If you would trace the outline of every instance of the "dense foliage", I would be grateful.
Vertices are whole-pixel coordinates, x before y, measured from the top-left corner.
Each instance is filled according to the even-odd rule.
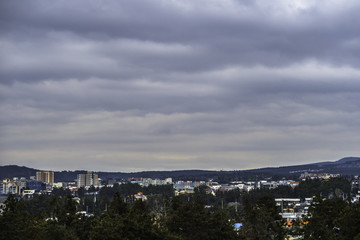
[[[329,181],[304,181],[297,188],[283,187],[269,190],[261,189],[252,191],[248,193],[237,190],[217,192],[215,196],[211,194],[206,186],[197,187],[194,194],[175,196],[171,186],[157,186],[141,187],[136,184],[116,184],[112,187],[104,187],[100,189],[92,187],[87,190],[80,188],[75,198],[69,190],[59,189],[54,189],[51,195],[37,195],[31,199],[25,200],[11,194],[7,199],[0,215],[0,239],[135,239],[172,239],[176,240],[215,239],[236,239],[251,240],[284,239],[288,234],[301,235],[308,239],[319,239],[360,240],[360,204],[350,202],[342,199],[349,191],[349,182],[343,179],[333,179]],[[291,229],[286,228],[273,199],[279,197],[299,197],[318,192],[309,210],[309,216],[302,221],[297,221]],[[148,195],[148,201],[137,200],[133,197],[139,190]],[[242,223],[242,227],[236,230],[233,226],[236,221]],[[93,214],[85,215],[78,212],[84,210]]]
[[[58,198],[54,197],[48,198],[50,207],[45,211],[41,211],[34,215],[29,214],[26,209],[26,205],[23,200],[19,200],[12,195],[6,200],[4,210],[0,217],[0,226],[1,230],[0,239],[110,239],[212,239],[236,239],[237,235],[232,226],[232,222],[229,222],[226,213],[222,211],[213,211],[205,208],[204,202],[200,199],[193,202],[185,202],[180,198],[174,197],[171,202],[168,212],[160,218],[155,217],[151,212],[147,203],[141,200],[137,200],[130,204],[124,201],[124,197],[116,193],[108,209],[98,217],[84,215],[77,212],[78,205],[70,194],[65,198]]]

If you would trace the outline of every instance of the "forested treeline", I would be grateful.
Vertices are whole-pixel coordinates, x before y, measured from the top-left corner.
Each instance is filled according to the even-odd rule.
[[[350,192],[349,181],[340,178],[327,181],[309,181],[301,182],[299,186],[294,189],[287,187],[281,187],[269,190],[261,189],[248,192],[242,192],[238,190],[219,192],[214,196],[205,185],[195,189],[195,194],[175,196],[171,185],[142,187],[136,184],[116,184],[112,187],[104,187],[100,189],[92,187],[87,190],[80,188],[75,199],[69,190],[59,189],[54,189],[52,195],[37,195],[32,199],[24,200],[16,196],[10,195],[6,201],[0,219],[0,239],[174,239],[183,240],[202,239],[244,239],[248,240],[283,239],[288,235],[301,235],[308,239],[360,239],[360,203],[352,203],[348,200],[343,200],[344,196]],[[310,216],[302,221],[295,221],[290,229],[284,226],[285,221],[281,219],[278,209],[275,204],[274,197],[308,197],[318,194],[309,210]],[[147,201],[135,200],[134,194],[140,191],[149,196]],[[242,223],[242,227],[237,231],[233,226],[235,222]],[[94,214],[86,215],[77,213],[84,210]]]
[[[192,201],[185,201],[180,197],[174,197],[169,201],[169,205],[156,214],[150,210],[148,203],[140,200],[129,203],[124,202],[124,197],[116,193],[107,210],[99,216],[87,216],[77,213],[78,205],[71,195],[64,198],[49,197],[49,206],[46,210],[42,210],[35,214],[30,214],[23,200],[10,195],[6,201],[0,219],[1,239],[80,239],[172,239],[176,240],[215,239],[238,239],[249,240],[284,239],[288,235],[302,235],[307,239],[319,239],[360,240],[360,203],[350,203],[339,198],[325,200],[320,197],[316,198],[310,208],[310,217],[305,218],[304,221],[294,222],[294,227],[290,229],[286,228],[272,197],[268,196],[261,197],[255,204],[245,197],[239,220],[243,225],[237,232],[233,226],[235,220],[230,218],[228,212],[221,208],[207,208],[204,200],[200,194],[195,194]]]
[[[93,216],[87,216],[77,213],[77,203],[70,194],[65,198],[59,198],[55,197],[49,198],[50,202],[48,208],[33,215],[28,212],[24,200],[19,200],[13,195],[9,196],[5,203],[5,207],[0,217],[0,228],[1,230],[0,239],[119,239],[236,239],[237,235],[226,212],[220,209],[212,210],[205,208],[204,201],[197,197],[193,202],[184,202],[180,197],[173,197],[170,202],[168,208],[156,216],[152,213],[147,203],[141,200],[136,200],[131,204],[124,201],[124,197],[116,193],[108,208],[104,213],[97,217]]]
[[[304,239],[313,240],[317,239],[338,240],[360,240],[360,202],[353,203],[345,201],[340,198],[328,199],[324,199],[318,195],[314,200],[309,210],[309,215],[303,220],[308,223],[300,232],[304,237]]]

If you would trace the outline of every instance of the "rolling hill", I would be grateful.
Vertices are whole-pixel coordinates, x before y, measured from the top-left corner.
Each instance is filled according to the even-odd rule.
[[[212,179],[216,181],[246,180],[250,180],[268,177],[273,177],[277,178],[282,177],[290,177],[295,178],[299,177],[302,172],[317,172],[338,173],[342,175],[360,175],[360,157],[346,157],[334,162],[329,161],[310,164],[264,168],[248,170],[224,171],[192,170],[162,171],[149,171],[128,173],[124,172],[98,172],[100,178],[105,179],[113,178],[118,179],[125,179],[133,177],[139,177],[158,178],[163,179],[167,177],[171,177],[175,180],[181,179],[184,180],[205,180]],[[0,178],[26,177],[35,176],[37,169],[30,168],[24,166],[9,165],[5,166],[0,166]],[[75,181],[77,174],[86,172],[83,170],[78,170],[76,171],[62,171],[55,172],[55,181]]]

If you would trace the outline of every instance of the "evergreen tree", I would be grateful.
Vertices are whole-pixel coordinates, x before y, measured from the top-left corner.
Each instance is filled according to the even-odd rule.
[[[171,209],[167,218],[167,226],[170,232],[180,236],[183,240],[189,240],[202,239],[206,240],[219,239],[236,239],[237,236],[227,214],[223,211],[217,211],[213,213],[208,209],[205,208],[204,200],[198,194],[193,202],[189,202],[185,203],[178,197],[173,198]]]
[[[71,195],[67,195],[64,205],[60,210],[59,212],[58,219],[59,224],[64,225],[67,227],[70,227],[75,220],[76,220],[78,216],[76,215],[77,209],[77,203],[74,201],[72,196]]]
[[[112,202],[107,211],[96,220],[93,229],[91,230],[90,239],[98,240],[99,239],[107,240],[126,239],[126,220],[129,209],[128,205],[124,202],[122,196],[118,193],[116,193]]]
[[[356,203],[350,204],[344,208],[339,217],[334,221],[336,226],[336,230],[338,230],[337,239],[342,240],[355,239],[356,237],[360,238],[360,203],[358,202]]]
[[[244,211],[243,226],[240,232],[242,239],[251,240],[258,240],[275,239],[284,240],[284,231],[282,227],[283,223],[280,216],[274,200],[268,196],[264,196],[258,200],[256,204],[253,204],[247,199],[244,200]]]
[[[338,226],[335,225],[335,219],[337,219],[347,204],[347,203],[340,198],[323,200],[319,195],[313,201],[309,209],[309,216],[305,219],[308,223],[304,228],[304,234],[305,238],[310,240],[317,239],[338,240],[337,233]]]
[[[30,220],[28,212],[26,210],[23,200],[18,200],[14,195],[10,194],[4,204],[6,204],[2,208],[2,212],[0,215],[0,230],[1,228],[0,240],[18,239],[22,239],[26,232],[26,229],[29,224]]]

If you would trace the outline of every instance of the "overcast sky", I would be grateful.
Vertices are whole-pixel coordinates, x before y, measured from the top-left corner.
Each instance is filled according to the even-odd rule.
[[[0,4],[0,165],[14,164],[43,169],[66,170],[80,169],[114,171],[170,170],[178,169],[244,169],[309,163],[360,155],[360,2],[356,0],[271,0],[86,0],[69,1],[65,0],[37,1],[3,0]]]

